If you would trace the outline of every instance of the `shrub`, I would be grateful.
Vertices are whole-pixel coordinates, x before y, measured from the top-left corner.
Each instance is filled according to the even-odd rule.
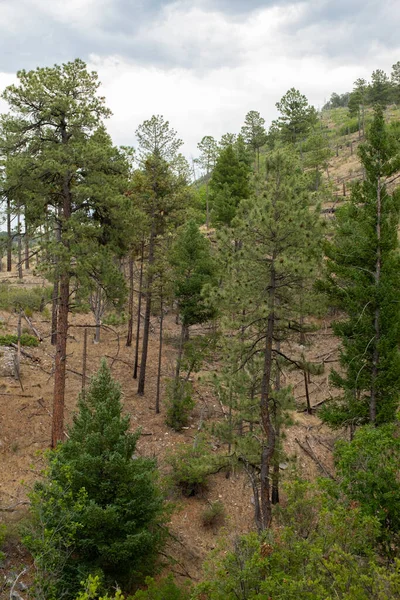
[[[20,340],[21,346],[36,347],[40,344],[37,338],[25,333],[21,335]],[[8,334],[6,335],[0,336],[0,346],[9,346],[12,344],[18,344],[18,335]]]
[[[353,133],[357,132],[359,129],[359,125],[358,120],[359,119],[355,118],[353,119],[349,119],[349,120],[345,122],[345,124],[341,126],[339,131],[339,135],[344,136]]]
[[[121,416],[120,388],[112,379],[104,360],[98,373],[93,379],[85,397],[80,397],[78,403],[79,410],[69,431],[69,439],[49,453],[47,474],[44,480],[36,485],[31,496],[33,522],[32,529],[24,541],[33,554],[38,572],[36,597],[46,599],[75,597],[79,588],[79,583],[91,574],[101,576],[106,589],[116,582],[128,585],[142,582],[145,576],[153,573],[159,552],[166,538],[164,501],[156,482],[156,466],[153,460],[135,456],[136,443],[140,433],[129,434],[129,417]]]
[[[137,591],[131,600],[189,600],[190,596],[190,590],[186,587],[181,587],[177,586],[173,579],[172,575],[170,575],[162,580],[156,581],[151,578],[147,578],[146,581],[147,589]]]
[[[194,407],[195,403],[192,397],[192,386],[190,382],[174,379],[167,382],[166,395],[166,424],[174,430],[179,432],[188,424],[188,420],[190,413]]]
[[[203,527],[219,527],[224,524],[226,514],[224,506],[221,501],[217,500],[209,504],[204,510],[201,516]]]
[[[30,288],[9,286],[1,283],[0,288],[0,309],[10,311],[21,309],[25,311],[30,316],[44,307],[45,303],[51,300],[52,290],[50,287],[42,288]]]
[[[111,313],[107,315],[103,318],[103,323],[107,325],[114,326],[118,326],[123,325],[128,322],[127,321],[127,315],[124,312],[120,313]]]
[[[221,467],[219,458],[214,456],[207,447],[205,439],[201,437],[196,440],[195,445],[182,444],[171,454],[167,457],[168,464],[172,467],[171,472],[171,480],[182,492],[187,497],[197,495],[206,489],[208,476],[212,473],[218,471]]]

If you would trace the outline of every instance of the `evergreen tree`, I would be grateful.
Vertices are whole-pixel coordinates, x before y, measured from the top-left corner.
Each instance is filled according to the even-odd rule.
[[[255,111],[249,111],[245,118],[245,123],[241,130],[241,132],[245,141],[252,149],[256,158],[256,167],[258,172],[260,168],[260,149],[266,142],[267,136],[264,125],[266,120],[262,118],[259,112]]]
[[[346,315],[346,319],[338,321],[334,326],[335,333],[340,337],[342,344],[340,360],[342,372],[332,371],[332,383],[344,391],[342,396],[326,403],[321,416],[333,426],[354,426],[367,422],[378,424],[392,421],[398,408],[400,375],[400,357],[398,348],[400,319],[399,306],[397,301],[400,291],[400,266],[398,250],[399,193],[390,194],[385,183],[387,177],[399,168],[397,151],[387,133],[382,111],[379,107],[375,112],[367,143],[360,148],[360,159],[365,171],[365,180],[354,187],[350,201],[337,211],[333,241],[326,247],[328,276],[325,286],[331,299]]]
[[[197,146],[201,154],[197,161],[204,173],[206,180],[206,226],[209,227],[209,181],[210,175],[215,165],[218,155],[218,148],[217,143],[212,136],[204,136]]]
[[[35,529],[26,538],[26,542],[34,557],[38,572],[38,588],[36,597],[51,600],[55,598],[74,598],[81,581],[91,574],[101,575],[108,587],[117,582],[123,584],[140,583],[154,568],[158,553],[165,539],[165,531],[163,527],[164,503],[155,481],[156,470],[154,461],[134,454],[140,433],[129,434],[129,417],[123,417],[119,386],[112,380],[110,372],[104,360],[87,393],[78,400],[79,413],[74,417],[68,440],[49,455],[48,469],[45,480],[36,484],[31,498]]]
[[[309,105],[307,97],[294,88],[291,88],[276,105],[277,109],[281,114],[276,123],[280,130],[283,141],[294,143],[306,136],[311,129],[315,124],[317,120],[317,114],[315,108]]]
[[[39,68],[34,71],[22,71],[18,73],[19,85],[8,86],[3,94],[12,112],[2,117],[1,151],[7,158],[8,178],[27,195],[27,218],[34,227],[44,226],[47,231],[56,233],[43,242],[52,260],[44,262],[43,266],[51,279],[59,282],[59,299],[57,327],[52,433],[52,447],[63,437],[65,379],[67,356],[67,337],[71,282],[74,277],[79,278],[79,270],[85,266],[80,257],[85,256],[89,240],[91,248],[123,241],[123,229],[120,225],[122,193],[126,187],[127,165],[124,155],[114,147],[101,121],[111,115],[98,91],[97,73],[88,73],[85,63],[78,59],[73,62],[51,68]]]
[[[248,439],[241,444],[248,447],[241,455],[248,472],[252,472],[256,519],[259,529],[270,527],[272,515],[271,509],[272,501],[271,471],[277,459],[279,443],[279,428],[283,421],[283,411],[288,405],[291,390],[280,388],[279,372],[283,365],[302,365],[284,354],[279,344],[289,335],[288,322],[298,316],[300,293],[313,267],[311,257],[318,251],[319,217],[317,210],[311,210],[312,198],[306,188],[306,181],[294,154],[278,151],[267,160],[267,176],[262,193],[241,203],[232,236],[241,242],[235,246],[225,238],[226,264],[220,268],[224,276],[221,302],[226,308],[225,330],[227,335],[225,353],[225,372],[220,380],[227,403],[237,414],[238,420],[251,425]],[[253,435],[252,428],[257,422],[258,436]],[[260,446],[254,445],[256,439],[260,440]]]
[[[369,88],[369,97],[370,103],[374,105],[377,104],[381,105],[382,107],[386,107],[389,102],[390,98],[390,82],[388,77],[386,73],[381,69],[377,69],[372,73],[371,78],[371,84]]]
[[[393,100],[396,104],[400,103],[400,61],[397,61],[392,67],[391,78],[392,92],[392,96]]]
[[[229,145],[221,151],[215,166],[210,182],[210,187],[212,198],[212,216],[215,223],[230,226],[240,202],[249,197],[250,191],[249,176],[250,178],[250,168],[245,158],[237,154],[233,145]]]

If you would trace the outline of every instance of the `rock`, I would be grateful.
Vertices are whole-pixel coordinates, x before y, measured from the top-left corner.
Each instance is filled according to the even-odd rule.
[[[15,363],[14,359],[15,355],[15,350],[7,346],[0,346],[0,377],[15,377]]]
[[[18,592],[14,591],[13,591],[11,595],[11,600],[24,600],[23,598]]]
[[[28,590],[28,586],[22,581],[21,580],[18,584],[18,587],[20,591],[24,592]]]

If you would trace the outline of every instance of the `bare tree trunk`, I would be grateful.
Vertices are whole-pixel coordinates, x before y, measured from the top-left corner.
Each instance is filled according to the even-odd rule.
[[[161,379],[162,357],[163,335],[163,323],[164,319],[163,306],[163,301],[162,292],[161,290],[160,307],[160,320],[159,343],[158,363],[157,380],[156,403],[156,414],[160,414],[160,387]]]
[[[22,261],[22,246],[21,225],[21,221],[20,223],[21,216],[20,211],[20,207],[18,207],[17,220],[18,242],[18,277],[19,279],[23,279]]]
[[[7,272],[12,272],[12,241],[11,220],[11,203],[9,198],[7,198]]]
[[[55,346],[57,342],[58,313],[59,286],[59,279],[57,274],[55,280],[53,284],[52,303],[52,308],[51,331],[51,344]]]
[[[140,327],[141,323],[141,314],[142,296],[143,274],[144,252],[144,243],[143,240],[141,245],[140,268],[139,282],[138,299],[137,325],[136,335],[135,350],[135,359],[133,377],[135,379],[137,379],[138,366],[139,350]]]
[[[307,406],[307,413],[311,415],[312,414],[312,410],[310,400],[308,384],[308,375],[306,371],[303,371],[305,387],[306,400]]]
[[[377,383],[379,362],[379,351],[378,349],[381,335],[380,328],[380,309],[378,304],[375,309],[374,322],[374,328],[375,334],[373,355],[372,362],[372,371],[369,414],[371,424],[376,424],[377,400],[377,396],[378,392],[376,387]],[[377,220],[376,225],[377,247],[377,252],[375,270],[375,285],[377,289],[379,288],[381,276],[381,212],[382,208],[381,203],[381,183],[380,178],[378,175],[377,198]]]
[[[51,447],[55,448],[58,442],[63,440],[64,436],[64,413],[65,391],[66,355],[68,327],[70,282],[69,275],[66,271],[60,278],[60,296],[58,316],[58,326],[55,361],[55,374],[54,389],[53,410],[52,433]]]
[[[24,213],[25,221],[25,229],[24,238],[25,258],[25,270],[29,270],[30,266],[30,256],[29,258],[30,250],[29,244],[30,242],[28,228],[27,218],[26,211],[26,207],[25,210],[25,215]]]
[[[147,274],[146,295],[146,305],[144,321],[142,352],[139,376],[138,389],[138,395],[142,396],[144,395],[146,371],[149,339],[152,298],[152,287],[153,279],[152,266],[154,262],[155,240],[155,224],[153,219],[152,229],[149,242],[149,251],[148,264],[149,270]]]
[[[84,330],[83,350],[82,363],[82,396],[84,397],[85,393],[86,383],[87,361],[87,343],[88,331],[86,327]]]
[[[128,326],[126,346],[130,348],[132,344],[133,332],[133,307],[134,285],[134,262],[133,251],[129,257],[129,288],[128,311]]]
[[[270,469],[272,460],[275,452],[276,440],[276,433],[271,419],[270,400],[271,377],[273,353],[273,336],[275,324],[275,315],[274,311],[276,286],[274,265],[272,263],[271,270],[269,293],[269,300],[270,312],[268,317],[268,321],[265,342],[263,375],[262,379],[260,407],[262,425],[266,439],[263,444],[261,458],[261,488],[260,492],[261,496],[261,512],[263,529],[267,529],[271,526],[272,518],[271,488],[270,481]]]
[[[273,505],[278,504],[280,500],[279,493],[280,472],[279,461],[279,457],[275,451],[273,463],[272,483],[271,500]],[[275,423],[276,439],[279,440],[280,434],[280,430],[278,410],[276,403],[275,404],[275,409],[274,413],[275,419]],[[281,387],[280,373],[279,364],[277,367],[275,382],[275,390],[279,391]],[[277,350],[280,350],[280,343],[279,340],[276,344]]]

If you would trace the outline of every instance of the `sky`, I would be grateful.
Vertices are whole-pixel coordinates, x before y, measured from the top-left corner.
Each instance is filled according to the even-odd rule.
[[[275,104],[292,86],[298,89],[319,109],[333,92],[341,93],[351,90],[353,82],[359,77],[369,79],[373,70],[381,68],[390,74],[391,66],[400,59],[400,0],[78,0],[0,0],[0,89],[16,80],[16,71],[67,62],[78,57],[99,73],[102,91],[113,114],[107,125],[115,144],[134,145],[136,127],[154,114],[162,114],[185,142],[183,151],[188,158],[197,156],[197,144],[205,134],[219,139],[225,132],[238,132],[249,109],[259,111],[269,125],[277,115]],[[0,100],[0,112],[6,109]]]

